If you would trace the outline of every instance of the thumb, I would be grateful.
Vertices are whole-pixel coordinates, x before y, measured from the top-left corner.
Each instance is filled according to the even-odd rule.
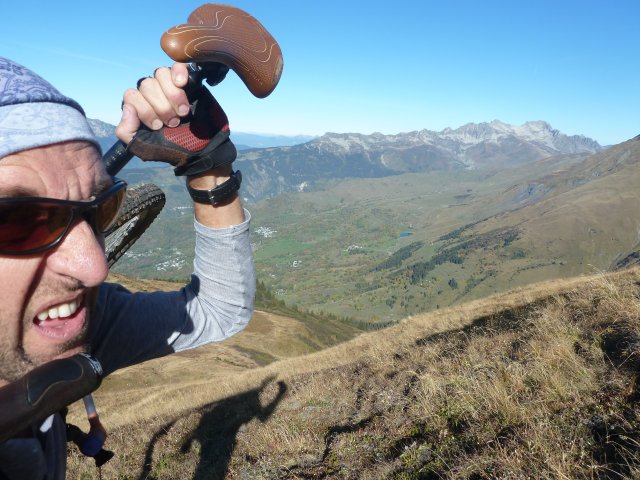
[[[115,132],[117,137],[123,142],[127,144],[131,141],[137,131],[140,127],[141,123],[134,108],[130,105],[125,103],[122,108],[122,116]]]

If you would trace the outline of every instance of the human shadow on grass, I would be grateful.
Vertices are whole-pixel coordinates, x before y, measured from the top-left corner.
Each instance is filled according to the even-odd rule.
[[[200,457],[192,480],[222,480],[226,476],[231,458],[237,443],[237,436],[242,426],[248,423],[255,418],[263,422],[267,421],[287,391],[286,384],[281,381],[277,383],[277,395],[264,407],[260,400],[260,393],[273,381],[273,376],[264,380],[259,387],[204,406],[197,410],[201,415],[199,424],[184,440],[179,450],[183,454],[188,453],[192,448],[193,442],[197,441],[200,446]],[[156,443],[161,437],[167,434],[176,421],[174,421],[161,428],[153,437],[147,449],[145,461],[139,480],[150,480],[154,478],[152,466],[153,451]]]

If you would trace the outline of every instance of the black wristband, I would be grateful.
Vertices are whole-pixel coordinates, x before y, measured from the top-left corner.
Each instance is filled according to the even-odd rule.
[[[199,190],[191,188],[187,182],[187,189],[194,202],[205,204],[216,205],[224,204],[233,198],[233,197],[239,189],[242,181],[242,177],[241,172],[238,170],[231,173],[230,178],[223,183],[210,190]]]

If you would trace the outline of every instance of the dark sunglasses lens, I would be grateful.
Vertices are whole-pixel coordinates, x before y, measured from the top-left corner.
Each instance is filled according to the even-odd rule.
[[[33,203],[25,203],[26,204],[6,205],[0,207],[0,251],[5,252],[19,253],[40,248],[54,242],[63,234],[71,219],[72,215],[71,208],[59,205],[52,205]]]
[[[100,233],[105,233],[112,227],[117,218],[126,197],[126,188],[122,188],[116,192],[102,203],[98,207],[96,219],[96,225]]]

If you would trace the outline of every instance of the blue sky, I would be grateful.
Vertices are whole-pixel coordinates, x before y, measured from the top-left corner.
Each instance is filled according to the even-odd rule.
[[[518,125],[530,120],[545,120],[566,134],[584,134],[604,144],[618,143],[640,134],[640,63],[638,59],[640,47],[640,0],[556,0],[520,1],[513,0],[333,1],[240,0],[228,2],[256,16],[281,44],[285,63],[281,83],[272,95],[262,100],[254,98],[234,74],[212,90],[229,115],[232,130],[259,133],[320,135],[326,132],[395,133],[424,129],[437,130],[496,119]],[[158,44],[164,30],[185,21],[189,13],[204,2],[188,0],[112,0],[108,2],[8,0],[3,2],[0,53],[33,69],[82,104],[90,117],[117,123],[122,92],[157,66],[171,63]]]

